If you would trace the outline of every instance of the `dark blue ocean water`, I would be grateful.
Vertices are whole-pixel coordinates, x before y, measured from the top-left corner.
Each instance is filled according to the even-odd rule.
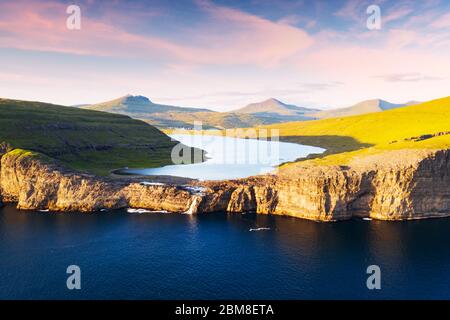
[[[5,299],[77,299],[81,298],[112,299],[331,299],[354,298],[358,299],[419,298],[450,299],[450,219],[445,219],[395,223],[357,220],[330,224],[305,221],[293,218],[268,216],[215,214],[195,216],[176,214],[130,214],[124,211],[98,214],[56,214],[18,211],[11,206],[0,209],[0,298]],[[366,267],[372,264],[380,265],[382,290],[370,292],[366,287]],[[66,267],[74,264],[81,268],[81,291],[66,289]],[[267,231],[249,232],[254,227],[269,227]]]

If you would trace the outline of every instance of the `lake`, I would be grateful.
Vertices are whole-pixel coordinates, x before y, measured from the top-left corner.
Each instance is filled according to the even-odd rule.
[[[450,299],[450,219],[438,219],[404,222],[389,222],[354,220],[337,223],[319,223],[292,218],[249,214],[228,214],[224,213],[201,215],[163,214],[131,214],[123,210],[97,214],[25,212],[16,210],[11,204],[0,209],[0,299],[7,299],[273,299],[393,299]],[[366,287],[366,267],[373,264],[381,267],[381,290],[370,291]],[[70,264],[81,267],[81,290],[67,290],[66,285],[66,269]],[[249,230],[267,227],[258,231]]]
[[[169,136],[173,139],[179,141],[188,146],[202,149],[207,152],[207,161],[200,163],[178,165],[180,164],[169,165],[158,168],[136,169],[128,169],[116,171],[118,173],[125,174],[148,175],[165,175],[182,177],[203,180],[218,180],[242,178],[274,171],[279,164],[306,157],[310,154],[322,153],[326,150],[318,147],[308,146],[298,144],[267,140],[245,139],[234,138],[232,137],[200,135],[179,134]]]

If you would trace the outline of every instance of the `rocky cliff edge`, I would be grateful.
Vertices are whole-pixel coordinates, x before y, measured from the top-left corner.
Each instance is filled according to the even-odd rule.
[[[106,209],[141,208],[153,211],[161,211],[191,213],[209,213],[223,211],[239,213],[250,212],[293,216],[312,220],[327,221],[345,220],[354,217],[367,217],[384,220],[403,220],[450,216],[450,150],[396,150],[355,160],[347,166],[319,166],[300,162],[280,169],[277,173],[230,181],[195,182],[190,185],[181,185],[154,183],[145,179],[107,179],[66,169],[58,163],[15,150],[1,156],[0,169],[0,201],[17,203],[18,209],[92,212]]]

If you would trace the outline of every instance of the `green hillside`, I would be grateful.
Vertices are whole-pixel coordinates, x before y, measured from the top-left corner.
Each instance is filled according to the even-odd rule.
[[[328,164],[344,164],[356,157],[379,152],[383,150],[424,148],[437,149],[450,148],[450,96],[416,105],[387,111],[356,116],[329,119],[305,122],[298,122],[270,125],[263,128],[279,129],[282,140],[324,147],[328,151],[313,161]]]
[[[106,174],[113,169],[123,167],[150,167],[159,166],[171,163],[170,153],[175,142],[157,129],[141,121],[132,119],[126,116],[42,103],[0,99],[0,145],[8,145],[8,149],[18,148],[38,152],[59,160],[76,169],[86,170],[99,174]]]
[[[273,129],[278,130],[280,140],[325,148],[327,152],[317,155],[312,155],[305,160],[321,164],[339,165],[348,164],[351,160],[368,155],[382,152],[386,150],[405,149],[450,149],[450,96],[428,102],[400,108],[354,116],[307,121],[282,123],[262,126],[255,128],[267,130]],[[232,135],[249,138],[255,137],[254,133],[250,136],[246,128],[227,132]],[[218,135],[223,135],[226,131],[206,130],[203,134]]]

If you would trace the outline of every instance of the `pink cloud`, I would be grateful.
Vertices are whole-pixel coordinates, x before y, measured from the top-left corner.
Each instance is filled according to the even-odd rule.
[[[371,81],[368,79],[381,74],[403,74],[418,73],[433,77],[444,79],[450,77],[450,65],[446,62],[449,56],[444,52],[425,51],[418,49],[407,49],[400,47],[393,47],[371,48],[354,45],[347,45],[333,44],[329,43],[321,48],[317,49],[295,61],[295,64],[300,72],[307,73],[312,73],[322,78],[337,79],[356,81],[358,79],[369,86]]]
[[[384,1],[370,1],[364,0],[366,1],[356,0],[347,0],[343,6],[339,10],[334,13],[334,15],[349,20],[359,21],[365,18],[366,13],[366,9],[369,5],[382,3]]]
[[[412,8],[408,7],[401,7],[397,8],[388,13],[387,15],[382,18],[382,23],[384,24],[401,19],[409,15],[414,11]]]
[[[407,4],[400,2],[400,5],[397,5],[390,9],[385,11],[385,6],[383,6],[384,0],[367,0],[363,1],[359,0],[349,0],[334,14],[337,16],[349,20],[359,21],[363,21],[367,18],[366,9],[371,5],[378,5],[381,7],[382,19],[382,24],[384,25],[389,23],[406,17],[411,14],[414,10],[411,6],[411,4]]]
[[[431,24],[432,27],[437,29],[446,28],[450,28],[450,13],[448,13],[441,16],[435,21]]]
[[[34,2],[26,1],[18,1],[0,5],[0,46],[19,49],[47,51],[86,55],[160,57],[180,63],[203,64],[254,64],[264,66],[276,65],[286,58],[295,54],[311,45],[314,40],[304,31],[286,24],[274,22],[236,10],[214,5],[205,1],[199,2],[200,7],[215,21],[186,31],[186,39],[171,40],[152,35],[135,34],[118,25],[112,24],[111,19],[95,20],[82,13],[82,29],[75,31],[66,29],[66,7],[62,4],[51,1]],[[109,12],[107,18],[118,14]]]
[[[161,53],[157,50],[168,52],[176,52],[177,46],[167,41],[154,37],[146,37],[130,33],[118,26],[89,18],[82,13],[82,30],[68,30],[66,26],[67,13],[65,5],[53,1],[39,2],[22,0],[15,2],[0,4],[0,47],[13,48],[28,50],[45,51],[86,55],[113,56],[135,56],[151,52]]]
[[[416,44],[420,45],[423,43],[420,43],[421,39],[420,35],[416,32],[412,30],[398,29],[393,29],[388,32],[386,39],[386,43],[388,48],[396,48],[396,49],[408,46],[409,45],[416,45]]]
[[[174,94],[173,86],[178,92],[202,94],[209,90],[219,91],[231,86],[234,91],[246,86],[251,90],[256,86],[263,88],[286,87],[292,79],[341,80],[347,83],[333,92],[346,100],[358,91],[354,86],[359,86],[359,90],[372,91],[372,83],[381,83],[382,79],[373,76],[393,74],[421,74],[442,79],[449,79],[450,67],[447,61],[450,47],[450,32],[444,28],[439,29],[421,28],[431,24],[411,16],[408,23],[414,24],[414,28],[407,28],[405,24],[394,29],[384,29],[374,32],[362,28],[343,31],[338,29],[321,31],[312,35],[292,25],[296,17],[272,21],[238,10],[216,5],[208,1],[198,1],[198,7],[203,17],[188,28],[184,27],[176,37],[164,38],[155,33],[143,35],[129,31],[130,24],[139,24],[148,17],[145,12],[135,15],[128,15],[126,21],[118,24],[113,23],[122,16],[110,6],[95,19],[83,13],[82,31],[70,31],[66,29],[66,7],[55,1],[23,1],[0,2],[0,47],[68,53],[72,54],[145,58],[156,63],[165,62],[157,74],[117,74],[115,68],[111,68],[111,79],[106,79],[102,85],[113,94],[126,83],[131,88],[150,88],[157,91],[167,90],[166,95]],[[245,67],[227,75],[216,72],[205,72],[198,65],[249,65],[268,69],[265,77],[250,72]],[[104,76],[94,68],[81,74],[79,88],[95,88]],[[0,74],[0,81],[17,83],[18,90],[23,90],[19,83],[26,83],[25,77],[8,77],[15,72],[11,71],[4,75]],[[423,90],[435,92],[444,80],[440,80]],[[391,14],[391,21],[407,14],[407,10]],[[61,85],[61,74],[52,79],[57,86]],[[86,72],[91,72],[92,81],[86,85]],[[441,26],[446,22],[442,20],[436,20],[436,27]],[[34,84],[29,84],[29,91],[36,90]],[[169,90],[161,83],[171,83]],[[389,83],[384,89],[389,90],[394,83]],[[41,83],[38,76],[32,82]],[[323,101],[332,98],[324,94]],[[33,72],[25,69],[24,74]]]
[[[207,61],[211,58],[211,54],[219,58],[219,62],[232,63],[237,60],[245,64],[255,64],[263,66],[275,65],[281,62],[282,60],[294,55],[311,46],[314,41],[306,32],[300,29],[283,22],[274,22],[237,10],[215,5],[209,1],[202,0],[197,2],[202,9],[209,14],[211,19],[208,24],[201,26],[199,30],[193,30],[192,39],[201,39],[200,43],[200,47],[196,55],[199,55],[203,61]],[[205,43],[210,44],[205,47]]]

